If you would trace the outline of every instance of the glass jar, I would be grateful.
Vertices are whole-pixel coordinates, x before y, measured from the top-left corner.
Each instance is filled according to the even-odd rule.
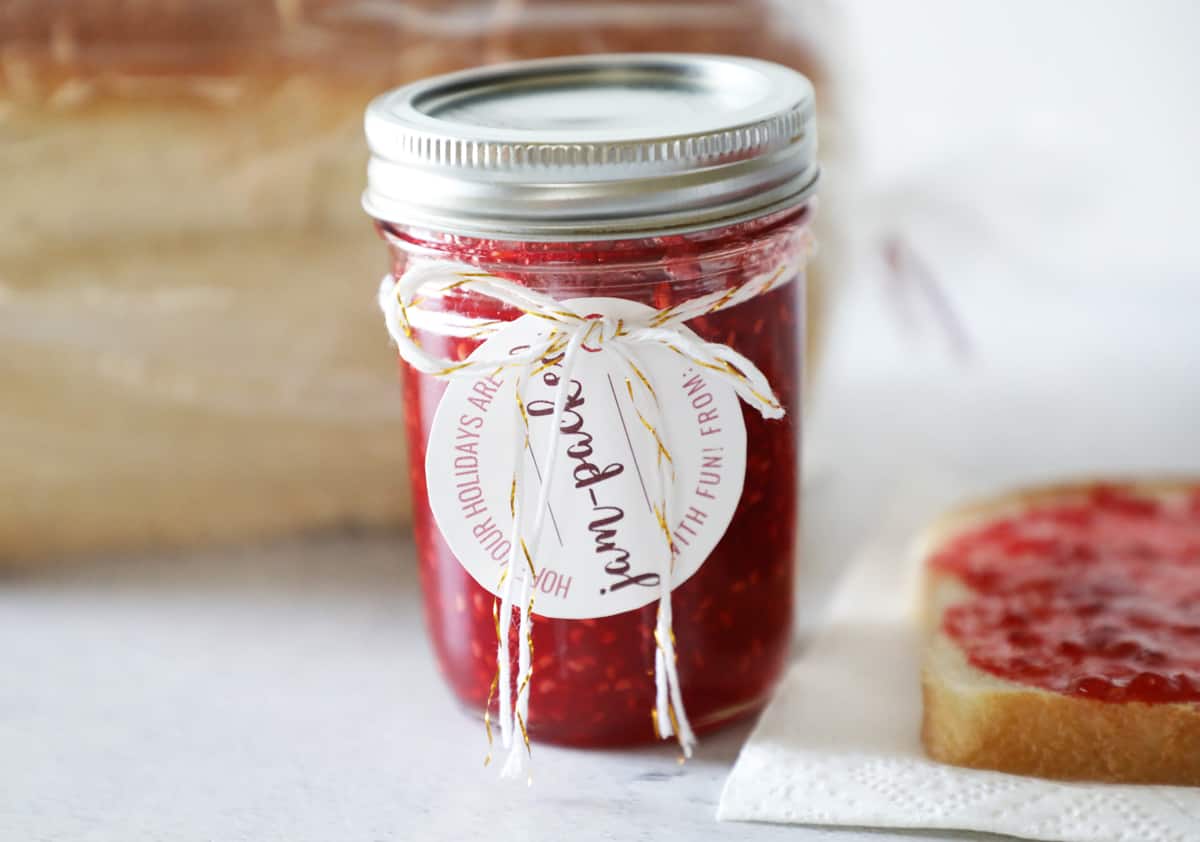
[[[383,96],[369,108],[367,122],[373,157],[365,204],[390,247],[393,280],[433,263],[469,267],[561,301],[622,299],[662,310],[710,294],[737,290],[752,279],[803,265],[816,171],[811,89],[800,74],[764,62],[716,57],[658,55],[598,57],[530,62],[436,78]],[[763,372],[785,414],[770,420],[746,403],[737,409],[745,428],[744,476],[727,512],[727,524],[696,569],[670,592],[678,681],[691,726],[701,732],[759,709],[781,672],[790,646],[799,485],[804,280],[802,270],[735,306],[715,307],[686,323],[701,340],[731,347]],[[528,731],[533,739],[576,745],[626,744],[654,739],[656,604],[652,601],[631,610],[593,616],[544,616],[534,604]],[[401,363],[415,531],[428,628],[441,669],[459,700],[474,712],[494,703],[498,627],[495,582],[464,565],[431,498],[432,444],[448,380]],[[488,325],[516,322],[522,310],[463,288],[449,290],[433,309]],[[450,361],[468,360],[482,342],[476,335],[447,335],[417,327],[412,334],[425,352]],[[693,533],[685,512],[673,526],[677,548]],[[705,396],[681,391],[678,405],[704,411]],[[508,476],[482,474],[479,481],[508,490]],[[554,545],[534,565],[551,562]]]

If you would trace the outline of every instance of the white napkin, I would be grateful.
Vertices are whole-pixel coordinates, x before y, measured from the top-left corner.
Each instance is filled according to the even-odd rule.
[[[1200,788],[1063,783],[941,765],[925,758],[919,739],[920,717],[919,646],[914,605],[913,574],[905,560],[904,541],[883,541],[869,548],[854,565],[833,604],[828,626],[801,660],[793,666],[740,755],[725,786],[717,813],[719,819],[850,826],[970,830],[1065,842],[1185,842],[1200,839]]]

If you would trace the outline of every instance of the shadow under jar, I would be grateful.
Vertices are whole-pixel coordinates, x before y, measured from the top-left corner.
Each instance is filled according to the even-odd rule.
[[[561,301],[583,298],[623,299],[661,310],[716,292],[736,290],[754,278],[790,272],[762,294],[687,321],[699,338],[735,349],[764,373],[786,415],[772,420],[739,402],[745,433],[745,475],[726,527],[698,568],[672,591],[673,626],[682,703],[698,733],[759,709],[783,669],[791,638],[799,483],[804,287],[802,270],[817,174],[811,86],[796,72],[765,62],[714,56],[647,54],[527,62],[438,77],[382,95],[367,110],[367,135],[373,153],[365,205],[391,249],[391,278],[401,279],[417,267],[441,263],[490,274]],[[606,616],[545,617],[534,604],[528,732],[536,740],[576,745],[617,745],[654,740],[656,601]],[[497,668],[496,575],[474,576],[452,549],[432,505],[425,457],[448,381],[401,363],[416,535],[427,624],[441,670],[460,701],[474,713],[493,703]],[[512,323],[524,313],[463,286],[438,298],[436,311],[470,319]],[[425,351],[449,360],[466,360],[481,340],[417,328],[412,335]],[[509,476],[482,476],[480,481],[508,488]],[[674,536],[686,542],[688,523],[681,515]],[[516,674],[516,622],[508,625]],[[555,546],[547,543],[535,567],[554,556]],[[555,564],[567,570],[584,559],[566,557]],[[570,470],[562,468],[562,485],[570,487]]]

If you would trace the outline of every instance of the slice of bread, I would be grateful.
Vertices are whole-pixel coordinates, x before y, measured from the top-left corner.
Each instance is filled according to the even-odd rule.
[[[1022,491],[953,512],[935,524],[918,543],[917,554],[925,572],[924,615],[927,631],[922,680],[924,708],[922,739],[926,751],[932,759],[955,765],[1059,779],[1200,786],[1200,704],[1193,702],[1102,701],[1013,681],[975,666],[961,644],[946,631],[945,619],[947,610],[977,596],[964,579],[929,562],[955,538],[1039,507],[1089,501],[1100,487],[1159,501],[1199,500],[1200,481],[1084,483]],[[1192,517],[1200,522],[1200,508],[1192,501]]]

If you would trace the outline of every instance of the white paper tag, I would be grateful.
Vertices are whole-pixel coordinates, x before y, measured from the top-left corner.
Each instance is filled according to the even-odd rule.
[[[613,615],[645,606],[658,598],[666,553],[665,540],[652,509],[657,451],[627,392],[631,369],[617,354],[584,347],[572,374],[544,533],[535,563],[535,613],[546,617],[580,619]],[[509,501],[514,464],[523,441],[514,392],[516,371],[505,371],[493,377],[451,381],[437,409],[424,460],[433,516],[451,549],[476,581],[494,595],[508,558],[512,523]],[[660,344],[637,347],[636,363],[652,383],[661,405],[660,434],[674,461],[673,529],[678,549],[672,581],[676,587],[696,572],[725,532],[742,493],[745,467],[745,427],[736,391],[690,361]],[[519,452],[525,463],[523,488],[518,489],[529,530],[541,485],[555,395],[556,368],[525,380],[522,393],[530,416],[531,447]],[[474,354],[495,357],[521,349],[548,329],[545,320],[526,314],[487,340]],[[584,298],[567,302],[574,310],[622,318],[645,317],[652,309],[624,299]]]

